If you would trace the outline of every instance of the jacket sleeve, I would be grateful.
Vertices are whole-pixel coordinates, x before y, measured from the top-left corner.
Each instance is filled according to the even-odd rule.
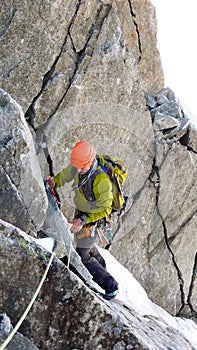
[[[113,193],[112,192],[112,185],[111,181],[108,176],[104,173],[102,173],[97,176],[94,181],[93,186],[93,192],[95,197],[95,201],[90,203],[89,204],[89,209],[83,217],[85,219],[86,223],[95,222],[102,218],[107,217],[109,216],[112,210]]]
[[[74,176],[76,173],[76,169],[70,164],[60,172],[54,177],[55,186],[56,188],[59,187],[63,186],[64,184],[73,180]]]

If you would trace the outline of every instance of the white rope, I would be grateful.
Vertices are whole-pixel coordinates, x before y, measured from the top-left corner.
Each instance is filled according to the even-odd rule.
[[[2,345],[1,344],[0,350],[4,350],[5,348],[9,343],[17,331],[20,327],[25,318],[30,310],[35,300],[38,295],[46,277],[51,264],[54,256],[55,254],[55,252],[54,251],[51,255],[50,259],[47,266],[44,274],[39,284],[37,289],[30,302],[25,311],[16,325],[12,331]]]
[[[68,257],[67,268],[69,269],[70,262],[71,256],[72,243],[71,238],[71,234],[69,234],[69,246]]]

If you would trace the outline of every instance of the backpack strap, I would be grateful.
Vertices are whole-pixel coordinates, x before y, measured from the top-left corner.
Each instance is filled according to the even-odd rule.
[[[106,165],[107,163],[111,163],[113,167],[117,166],[119,169],[120,170],[123,172],[125,171],[125,169],[123,165],[124,164],[119,163],[118,160],[116,160],[112,159],[109,155],[105,155],[104,157],[106,161]]]
[[[83,185],[82,189],[85,196],[88,201],[88,202],[95,201],[95,197],[93,191],[93,185],[94,181],[98,174],[103,173],[103,172],[107,175],[108,175],[111,181],[113,187],[116,183],[116,187],[118,191],[118,211],[117,209],[118,216],[120,216],[122,212],[121,208],[122,209],[124,210],[126,204],[125,197],[123,194],[121,186],[117,175],[115,174],[113,175],[109,165],[108,167],[107,164],[110,164],[113,168],[116,164],[118,166],[120,170],[124,170],[123,166],[106,155],[105,157],[106,163],[106,165],[101,164],[99,157],[97,156],[98,165],[100,166],[100,169],[96,169],[94,172],[89,178],[86,184],[87,186],[87,190],[86,192]],[[120,206],[120,194],[124,199],[124,204],[122,208]]]
[[[103,171],[104,172],[109,176],[112,181],[111,175],[113,174],[106,168],[106,167],[99,162],[98,163],[98,164],[101,168]]]
[[[90,177],[87,182],[87,188],[88,192],[93,200],[95,200],[95,197],[93,191],[93,183],[98,174],[102,173],[104,171],[101,169],[96,169],[95,171]]]

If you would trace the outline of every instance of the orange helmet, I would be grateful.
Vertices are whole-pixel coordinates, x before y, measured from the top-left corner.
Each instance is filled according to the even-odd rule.
[[[80,169],[83,168],[89,168],[92,164],[93,160],[95,159],[96,153],[96,152],[93,146],[88,142],[84,141],[80,141],[74,146],[71,152],[70,159],[71,164],[75,167]]]

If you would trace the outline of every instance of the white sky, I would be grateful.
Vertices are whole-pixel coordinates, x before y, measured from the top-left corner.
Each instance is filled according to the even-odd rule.
[[[183,1],[177,0],[151,0],[151,3],[155,6],[158,25],[158,32],[157,36],[158,42],[157,46],[159,50],[164,71],[165,87],[170,87],[181,101],[191,113],[190,119],[197,127],[197,101],[196,90],[197,68],[197,41],[196,37],[197,31],[197,22],[196,18],[197,10],[197,0],[191,0]]]
[[[170,327],[175,329],[179,331],[182,336],[190,342],[193,347],[193,349],[197,350],[197,325],[191,320],[187,319],[183,319],[179,317],[174,317],[157,305],[152,302],[148,297],[145,290],[127,269],[118,262],[112,254],[108,250],[98,247],[99,250],[106,262],[107,267],[107,271],[116,279],[119,284],[119,292],[116,297],[115,302],[118,300],[122,302],[129,308],[136,311],[139,319],[140,317],[143,321],[144,316],[147,322],[147,315],[153,316],[158,319],[158,323],[162,324],[164,328]],[[49,251],[52,252],[54,240],[51,238],[36,239],[31,237],[32,240]],[[92,286],[100,292],[105,293],[96,283],[92,282]],[[108,303],[114,302],[113,301],[104,301]]]

